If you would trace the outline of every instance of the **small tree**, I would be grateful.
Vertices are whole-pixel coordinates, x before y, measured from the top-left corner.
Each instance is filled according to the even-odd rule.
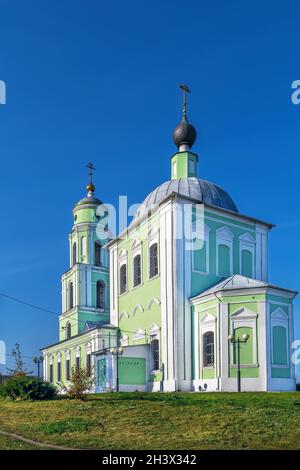
[[[14,348],[12,350],[12,356],[14,357],[15,365],[14,369],[9,369],[8,367],[8,370],[12,376],[17,377],[24,377],[32,373],[32,371],[28,371],[25,367],[25,366],[20,348],[20,344],[16,343]]]
[[[93,387],[95,380],[92,376],[91,371],[86,368],[82,367],[73,367],[71,371],[70,381],[69,385],[60,384],[61,389],[68,394],[71,398],[75,399],[79,399],[81,400],[86,398],[86,395]]]

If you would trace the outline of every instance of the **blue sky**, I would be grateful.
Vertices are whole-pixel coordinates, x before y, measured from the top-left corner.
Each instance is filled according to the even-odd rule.
[[[130,203],[139,202],[156,186],[169,178],[169,158],[175,150],[171,134],[180,117],[181,100],[177,84],[186,81],[192,90],[188,105],[188,116],[197,129],[198,137],[194,150],[199,154],[199,176],[217,183],[228,190],[242,212],[278,225],[270,235],[270,281],[284,287],[299,290],[299,238],[300,222],[299,199],[299,139],[300,107],[291,103],[291,83],[300,77],[298,54],[299,30],[299,2],[181,1],[175,0],[143,2],[139,1],[20,1],[1,0],[0,57],[0,77],[7,85],[7,104],[0,106],[1,169],[0,292],[60,312],[60,276],[68,267],[68,234],[72,224],[72,205],[85,194],[86,175],[85,164],[92,159],[97,169],[95,179],[97,196],[106,202],[116,203],[119,194],[128,196]],[[43,346],[57,340],[58,325],[55,316],[25,306],[0,297],[0,339],[6,340],[8,353],[16,341],[20,342],[24,355],[32,356]],[[300,299],[296,303],[296,338],[300,338]]]

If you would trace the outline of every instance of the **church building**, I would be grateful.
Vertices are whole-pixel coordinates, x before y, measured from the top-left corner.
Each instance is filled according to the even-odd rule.
[[[69,238],[70,267],[62,276],[62,312],[59,318],[59,342],[43,348],[44,378],[50,382],[67,384],[73,367],[86,367],[94,378],[94,393],[112,390],[129,391],[259,391],[295,391],[295,370],[292,360],[294,333],[293,300],[297,292],[271,284],[268,278],[268,237],[273,225],[241,213],[227,191],[215,184],[198,177],[198,155],[191,151],[196,139],[196,129],[188,122],[186,110],[186,94],[189,90],[183,85],[184,104],[182,118],[173,135],[177,150],[170,160],[170,180],[164,182],[147,195],[128,227],[114,239],[110,237],[107,225],[109,214],[95,194],[95,187],[92,181],[93,166],[89,163],[90,175],[87,193],[73,208],[73,225]]]

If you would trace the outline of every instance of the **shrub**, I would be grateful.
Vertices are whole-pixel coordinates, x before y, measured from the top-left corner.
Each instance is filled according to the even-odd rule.
[[[6,398],[16,399],[31,400],[36,400],[49,399],[54,397],[57,393],[55,387],[49,383],[35,377],[25,376],[13,376],[10,378],[5,380],[0,386],[0,396]]]
[[[68,385],[60,384],[61,390],[69,395],[73,399],[79,399],[81,400],[86,398],[86,394],[91,390],[92,390],[95,380],[91,374],[91,371],[86,368],[82,367],[73,367],[71,373],[70,381]]]

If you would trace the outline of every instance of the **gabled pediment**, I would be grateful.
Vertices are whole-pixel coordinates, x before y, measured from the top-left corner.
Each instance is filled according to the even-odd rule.
[[[271,315],[272,319],[280,320],[284,320],[286,321],[288,317],[287,313],[280,307],[278,307]]]
[[[141,245],[141,241],[137,239],[134,239],[133,243],[132,244],[132,250],[139,248]]]
[[[160,327],[156,324],[154,324],[156,323],[152,324],[151,328],[149,332],[150,332],[150,334],[158,333],[160,331]]]
[[[224,226],[216,230],[217,237],[222,239],[231,240],[234,238],[234,234],[232,232],[227,226]]]
[[[258,314],[249,309],[245,308],[241,308],[232,314],[231,317],[233,319],[243,319],[256,318]]]
[[[128,255],[127,254],[126,250],[123,249],[122,248],[118,254],[118,258],[121,259],[119,258],[124,258]]]
[[[201,320],[201,323],[211,323],[216,321],[216,317],[209,313],[205,313]]]
[[[248,244],[253,244],[255,243],[255,239],[248,233],[244,233],[246,234],[241,235],[239,238],[240,241],[245,243]]]

